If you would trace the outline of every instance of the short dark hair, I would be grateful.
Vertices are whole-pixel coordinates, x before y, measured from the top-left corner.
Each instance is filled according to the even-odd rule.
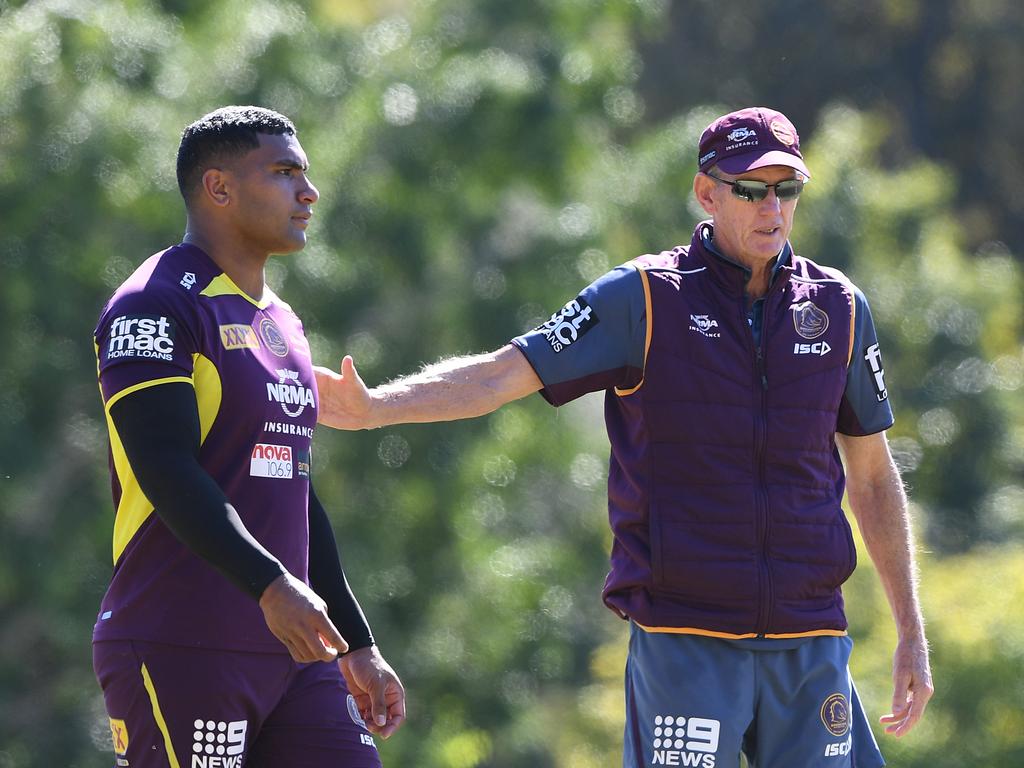
[[[203,116],[184,129],[177,155],[176,174],[180,192],[187,203],[194,193],[207,169],[226,159],[241,156],[259,147],[259,134],[271,135],[296,134],[295,126],[287,117],[269,109],[253,106],[225,106]]]

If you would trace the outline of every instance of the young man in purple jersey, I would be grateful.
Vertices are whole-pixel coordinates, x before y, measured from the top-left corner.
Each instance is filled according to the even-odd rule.
[[[590,391],[606,391],[606,426],[611,445],[608,496],[613,545],[603,600],[631,625],[627,670],[624,766],[669,765],[736,768],[743,752],[752,766],[873,768],[884,764],[848,671],[850,644],[840,587],[856,566],[856,547],[841,503],[845,491],[889,599],[898,634],[893,670],[894,694],[885,730],[901,737],[917,723],[933,690],[919,602],[906,498],[884,434],[892,422],[878,344],[867,301],[845,275],[795,254],[788,240],[799,195],[809,177],[794,126],[777,110],[749,108],[721,116],[701,136],[693,192],[710,219],[699,224],[689,245],[638,258],[601,277],[539,327],[492,353],[447,360],[368,391],[348,356],[337,373],[316,368],[321,397],[320,423],[347,430],[480,416],[537,390],[556,407]]]
[[[270,255],[300,251],[318,193],[307,177],[308,163],[291,122],[281,114],[257,107],[223,107],[185,128],[178,153],[177,173],[188,216],[184,241],[150,257],[119,287],[102,311],[95,333],[100,388],[109,427],[111,478],[116,511],[113,541],[114,571],[93,632],[94,666],[104,694],[117,765],[133,768],[380,768],[373,733],[388,738],[405,718],[403,685],[377,649],[369,627],[343,572],[330,522],[311,485],[311,440],[319,404],[309,349],[299,317],[264,283],[264,267]]]

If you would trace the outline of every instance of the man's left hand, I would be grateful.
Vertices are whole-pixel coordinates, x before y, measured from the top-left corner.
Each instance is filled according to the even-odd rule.
[[[382,656],[375,645],[350,652],[338,660],[340,669],[367,725],[368,730],[386,740],[400,727],[405,718],[405,690],[398,676]]]
[[[893,670],[894,693],[891,713],[882,716],[879,721],[886,725],[885,732],[900,737],[909,732],[921,718],[926,706],[934,691],[929,662],[927,643],[922,633],[914,638],[899,641],[894,655]]]

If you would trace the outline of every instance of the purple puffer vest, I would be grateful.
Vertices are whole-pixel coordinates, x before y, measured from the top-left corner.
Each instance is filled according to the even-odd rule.
[[[765,299],[760,348],[749,329],[744,292],[747,270],[706,250],[700,226],[690,246],[635,260],[648,296],[648,346],[642,382],[635,388],[607,394],[606,419],[612,450],[609,484],[609,515],[615,537],[604,597],[610,608],[646,627],[735,636],[843,633],[847,626],[840,587],[856,566],[856,554],[850,527],[840,505],[846,482],[834,440],[837,416],[845,388],[852,341],[854,288],[842,274],[795,255],[779,269]]]

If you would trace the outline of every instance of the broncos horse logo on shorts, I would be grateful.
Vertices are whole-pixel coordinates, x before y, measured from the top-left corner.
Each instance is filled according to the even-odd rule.
[[[821,709],[821,718],[824,725],[829,732],[836,737],[843,736],[849,729],[849,706],[846,696],[841,693],[834,693],[826,698]]]

